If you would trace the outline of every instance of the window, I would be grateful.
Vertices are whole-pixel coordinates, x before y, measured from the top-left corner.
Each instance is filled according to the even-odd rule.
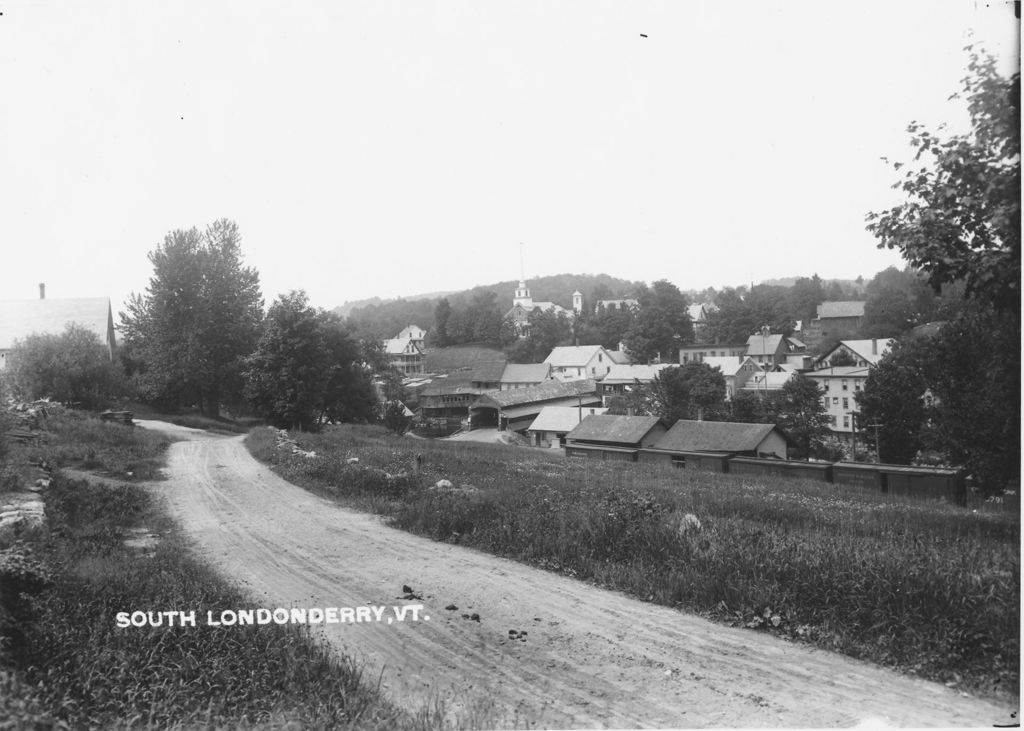
[[[838,405],[839,403],[839,397],[832,397],[832,405]]]
[[[861,391],[862,387],[862,381],[859,379],[855,379],[854,382],[854,388],[855,392],[857,392]]]
[[[598,360],[599,362],[603,362],[603,354],[599,353],[598,356]]]
[[[842,388],[843,392],[848,390],[848,380],[846,379],[842,379]]]
[[[842,400],[842,405],[843,409],[848,409],[849,407],[849,399],[845,396]]]
[[[837,419],[836,415],[830,415],[830,422],[833,427],[837,425]]]
[[[823,402],[823,407],[827,409],[829,405],[829,399],[826,395],[822,400]]]
[[[843,418],[843,427],[845,428],[849,428],[850,424],[850,419],[849,415],[844,415]]]
[[[591,374],[594,375],[596,374],[596,367],[591,367]]]

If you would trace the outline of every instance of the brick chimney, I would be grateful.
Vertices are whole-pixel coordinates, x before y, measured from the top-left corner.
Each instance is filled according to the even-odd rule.
[[[872,355],[876,355],[878,354],[877,343],[877,339],[872,339],[871,344],[872,342]]]
[[[39,296],[40,300],[45,299],[45,283],[39,283]]]

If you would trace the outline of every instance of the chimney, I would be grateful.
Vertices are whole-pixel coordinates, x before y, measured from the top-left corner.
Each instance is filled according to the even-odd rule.
[[[45,283],[39,283],[39,299],[43,300],[44,298],[45,300]]]
[[[877,355],[877,339],[872,339],[871,344],[872,342],[872,355]]]

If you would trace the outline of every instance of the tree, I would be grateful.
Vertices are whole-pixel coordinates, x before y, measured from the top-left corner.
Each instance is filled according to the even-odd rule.
[[[671,424],[680,419],[714,419],[724,411],[725,405],[726,385],[724,377],[718,370],[701,363],[690,363],[683,366],[663,368],[651,382],[636,389],[636,398],[629,403],[640,413],[659,416]]]
[[[448,325],[452,310],[450,302],[447,298],[441,298],[435,307],[434,312],[434,327],[430,334],[431,344],[442,349],[450,344],[450,338],[448,330]]]
[[[242,386],[242,359],[253,351],[259,332],[263,304],[257,270],[243,266],[237,224],[222,218],[200,232],[196,229],[172,231],[149,255],[154,271],[145,295],[132,294],[120,321],[135,380],[144,399],[172,407],[195,402],[204,414],[217,416],[222,402],[240,397]]]
[[[650,288],[643,286],[638,295],[639,308],[625,336],[627,348],[636,361],[649,362],[655,359],[677,361],[679,345],[693,341],[693,329],[688,310],[689,300],[675,285],[666,280],[658,280]]]
[[[1020,217],[1020,73],[1008,79],[998,76],[995,59],[969,48],[968,74],[962,81],[962,98],[966,99],[972,125],[971,132],[942,139],[914,121],[907,127],[916,150],[915,165],[893,164],[895,170],[907,169],[892,188],[903,191],[908,200],[886,211],[867,214],[868,228],[879,240],[878,248],[898,249],[913,267],[922,271],[936,290],[947,282],[964,281],[968,298],[981,299],[1000,311],[1020,312]]]
[[[246,395],[255,409],[278,426],[308,431],[317,429],[325,421],[361,421],[374,419],[378,404],[368,373],[362,368],[358,345],[340,319],[335,315],[309,306],[305,292],[294,291],[278,298],[270,307],[256,351],[246,361]]]
[[[966,303],[932,339],[908,342],[905,360],[893,358],[890,377],[909,379],[917,390],[923,385],[933,395],[932,407],[924,418],[929,429],[924,433],[957,464],[970,468],[986,491],[995,492],[1019,478],[1020,456],[1020,174],[1020,73],[1007,79],[998,75],[994,58],[968,47],[969,62],[960,97],[966,99],[971,121],[971,131],[943,139],[913,121],[908,130],[917,153],[912,166],[894,163],[894,169],[908,168],[893,187],[906,195],[906,201],[884,212],[867,214],[868,228],[879,240],[879,247],[898,249],[916,270],[921,271],[936,292],[944,286],[962,286]],[[871,401],[866,391],[864,408],[876,415],[892,441],[904,418],[908,429],[916,423],[920,432],[920,413],[890,413],[893,406]],[[895,454],[905,459],[912,446],[904,444]]]
[[[881,338],[896,337],[908,332],[916,326],[932,319],[936,309],[936,295],[922,278],[910,268],[900,270],[895,267],[889,267],[876,275],[867,285],[864,317],[860,334],[866,338]]]
[[[798,460],[817,455],[829,433],[830,420],[822,400],[822,392],[815,380],[796,374],[786,382],[781,390],[770,402],[776,415],[775,423],[790,437],[794,446],[792,455]]]
[[[123,373],[117,363],[111,361],[107,347],[96,333],[76,323],[69,323],[61,334],[33,334],[15,343],[3,373],[8,389],[12,395],[25,400],[48,398],[65,403],[72,403],[87,409],[102,408],[124,393]]]

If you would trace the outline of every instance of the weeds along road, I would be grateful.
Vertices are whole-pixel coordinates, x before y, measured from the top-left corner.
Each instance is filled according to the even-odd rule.
[[[321,625],[330,644],[363,664],[365,680],[380,683],[393,700],[411,711],[441,698],[451,720],[477,726],[584,728],[611,727],[843,727],[871,719],[902,726],[987,726],[1008,721],[1010,709],[827,652],[811,649],[748,630],[733,629],[473,550],[436,542],[386,527],[379,518],[346,510],[283,480],[250,456],[239,437],[223,437],[155,422],[139,422],[145,427],[170,431],[187,440],[171,444],[166,481],[154,484],[203,557],[252,592],[252,607],[386,607],[381,621]],[[386,622],[402,604],[424,604],[420,621]],[[402,601],[404,584],[422,596],[422,601]],[[207,608],[195,607],[202,622]]]

